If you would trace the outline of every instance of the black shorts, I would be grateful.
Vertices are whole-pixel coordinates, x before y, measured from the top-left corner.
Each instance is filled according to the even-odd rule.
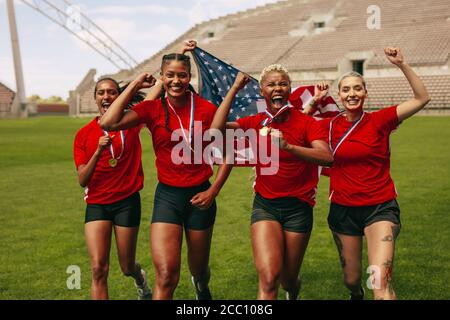
[[[311,232],[313,224],[313,210],[310,205],[294,197],[287,197],[271,199],[267,199],[263,197],[258,193],[256,193],[253,204],[253,209],[251,219],[251,225],[259,221],[276,221],[280,223],[283,230],[299,233],[307,233]]]
[[[196,230],[206,230],[214,224],[216,215],[216,203],[215,199],[209,209],[202,210],[192,205],[189,201],[198,193],[207,190],[211,185],[208,180],[200,185],[192,187],[174,187],[162,183],[158,183],[155,194],[152,221],[152,223],[156,223],[160,222],[165,223],[175,224],[183,226],[187,229]]]
[[[111,221],[115,225],[125,227],[137,227],[140,225],[141,215],[141,201],[139,192],[137,192],[126,198],[111,204],[88,204],[86,208],[85,219],[85,223],[93,221],[104,220]]]
[[[396,199],[394,199],[377,205],[352,207],[340,205],[335,203],[331,203],[328,219],[329,228],[334,232],[347,235],[356,236],[364,236],[364,228],[376,222],[383,221],[389,221],[399,226],[401,225],[400,218],[400,209]]]

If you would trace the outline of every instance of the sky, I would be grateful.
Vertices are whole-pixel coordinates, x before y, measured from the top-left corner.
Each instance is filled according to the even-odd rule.
[[[139,63],[156,53],[198,23],[224,15],[266,4],[276,2],[276,0],[131,0],[124,1],[112,0],[69,0],[72,4],[80,8],[83,13],[101,28],[121,46]],[[67,98],[70,91],[76,87],[91,68],[97,69],[97,76],[118,72],[119,69],[110,62],[60,26],[25,4],[20,0],[14,0],[16,17],[25,83],[26,96],[37,94],[44,98],[55,95]],[[0,81],[15,91],[16,87],[6,5],[6,0],[0,0]],[[64,0],[48,0],[54,3],[62,3]]]

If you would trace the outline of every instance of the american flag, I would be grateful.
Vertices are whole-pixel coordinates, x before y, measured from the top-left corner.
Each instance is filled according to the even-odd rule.
[[[236,77],[240,70],[237,69],[198,47],[196,47],[192,52],[200,73],[200,84],[199,91],[201,96],[217,106],[219,106],[230,89],[233,84]],[[245,88],[239,92],[233,101],[230,111],[228,121],[235,121],[243,117],[257,114],[265,111],[266,107],[264,98],[260,94],[260,89],[258,81],[252,78]],[[289,99],[290,103],[295,107],[302,110],[304,106],[310,103],[314,95],[314,86],[302,86],[294,89]],[[320,101],[313,116],[316,118],[324,118],[333,117],[339,113],[340,111],[334,99],[328,94],[325,98]]]
[[[217,106],[219,106],[230,89],[234,82],[236,77],[240,70],[197,47],[191,52],[198,67],[200,80],[199,93],[203,98],[208,100]],[[243,117],[254,115],[265,111],[266,105],[264,98],[260,94],[260,89],[258,81],[252,77],[250,82],[237,94],[230,109],[230,113],[228,117],[228,121],[235,121]],[[309,104],[314,96],[314,86],[303,86],[295,89],[291,94],[289,101],[297,109],[302,110],[304,105]],[[312,115],[318,119],[336,116],[340,112],[338,106],[329,94],[318,104],[316,112]],[[253,161],[255,156],[247,141],[245,145],[244,149],[235,150],[235,163],[254,163]],[[245,164],[240,165],[246,166]]]
[[[231,89],[239,70],[215,57],[209,53],[197,47],[192,52],[200,73],[200,82],[199,93],[205,99],[218,106],[220,105],[228,91]],[[228,121],[235,121],[243,117],[254,115],[265,110],[265,101],[259,91],[259,84],[257,80],[252,78],[250,82],[237,94],[230,109]]]

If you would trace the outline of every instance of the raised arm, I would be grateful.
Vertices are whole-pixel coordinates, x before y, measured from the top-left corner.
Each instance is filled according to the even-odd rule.
[[[156,83],[151,90],[146,96],[145,100],[155,100],[159,98],[163,85],[161,81],[157,81]],[[178,52],[182,54],[184,54],[188,51],[190,51],[194,50],[197,45],[197,44],[196,40],[188,40],[184,41]]]
[[[113,131],[131,128],[139,124],[139,119],[137,114],[133,111],[125,112],[125,109],[128,103],[136,93],[140,89],[152,87],[156,81],[153,76],[147,73],[143,73],[130,83],[127,87],[112,104],[101,118],[100,121],[100,127],[105,130],[109,131]]]
[[[323,81],[318,83],[315,86],[314,92],[314,96],[310,103],[303,108],[303,113],[307,114],[308,115],[312,115],[316,112],[317,108],[317,104],[328,94],[329,86],[329,84]]]
[[[425,107],[426,104],[431,100],[427,90],[422,81],[413,70],[405,61],[403,56],[399,48],[385,48],[384,51],[387,58],[390,62],[398,67],[404,74],[410,85],[412,90],[413,90],[414,98],[411,99],[398,105],[397,110],[397,114],[399,122],[400,122],[410,117]]]
[[[233,100],[238,92],[243,88],[244,88],[246,84],[250,82],[251,77],[245,73],[239,72],[231,88],[227,93],[221,104],[216,112],[210,128],[213,129],[218,129],[224,131],[225,127],[230,127],[231,124],[236,124],[231,122],[229,126],[226,122]]]

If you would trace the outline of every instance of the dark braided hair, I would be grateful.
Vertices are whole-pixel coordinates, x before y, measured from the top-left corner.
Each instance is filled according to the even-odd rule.
[[[190,76],[191,72],[191,68],[190,57],[186,55],[182,54],[174,53],[170,53],[172,54],[167,54],[162,57],[161,72],[162,72],[164,66],[170,62],[171,61],[181,61],[186,67],[189,74]],[[164,88],[162,88],[161,92],[160,97],[165,114],[165,128],[168,132],[172,132],[172,131],[169,127],[168,122],[169,124],[169,112],[167,104],[165,97],[166,92]],[[196,92],[195,91],[193,87],[189,84],[189,90],[190,90],[194,93]]]
[[[121,86],[122,82],[118,82],[114,79],[109,77],[105,77],[98,80],[95,85],[94,96],[94,98],[96,98],[97,88],[100,83],[105,81],[109,81],[115,84],[117,90],[119,95],[127,88],[130,83],[129,81]],[[138,103],[142,102],[145,98],[145,93],[141,91],[138,91],[132,98],[129,102],[126,108],[126,109],[130,109],[131,108]]]

